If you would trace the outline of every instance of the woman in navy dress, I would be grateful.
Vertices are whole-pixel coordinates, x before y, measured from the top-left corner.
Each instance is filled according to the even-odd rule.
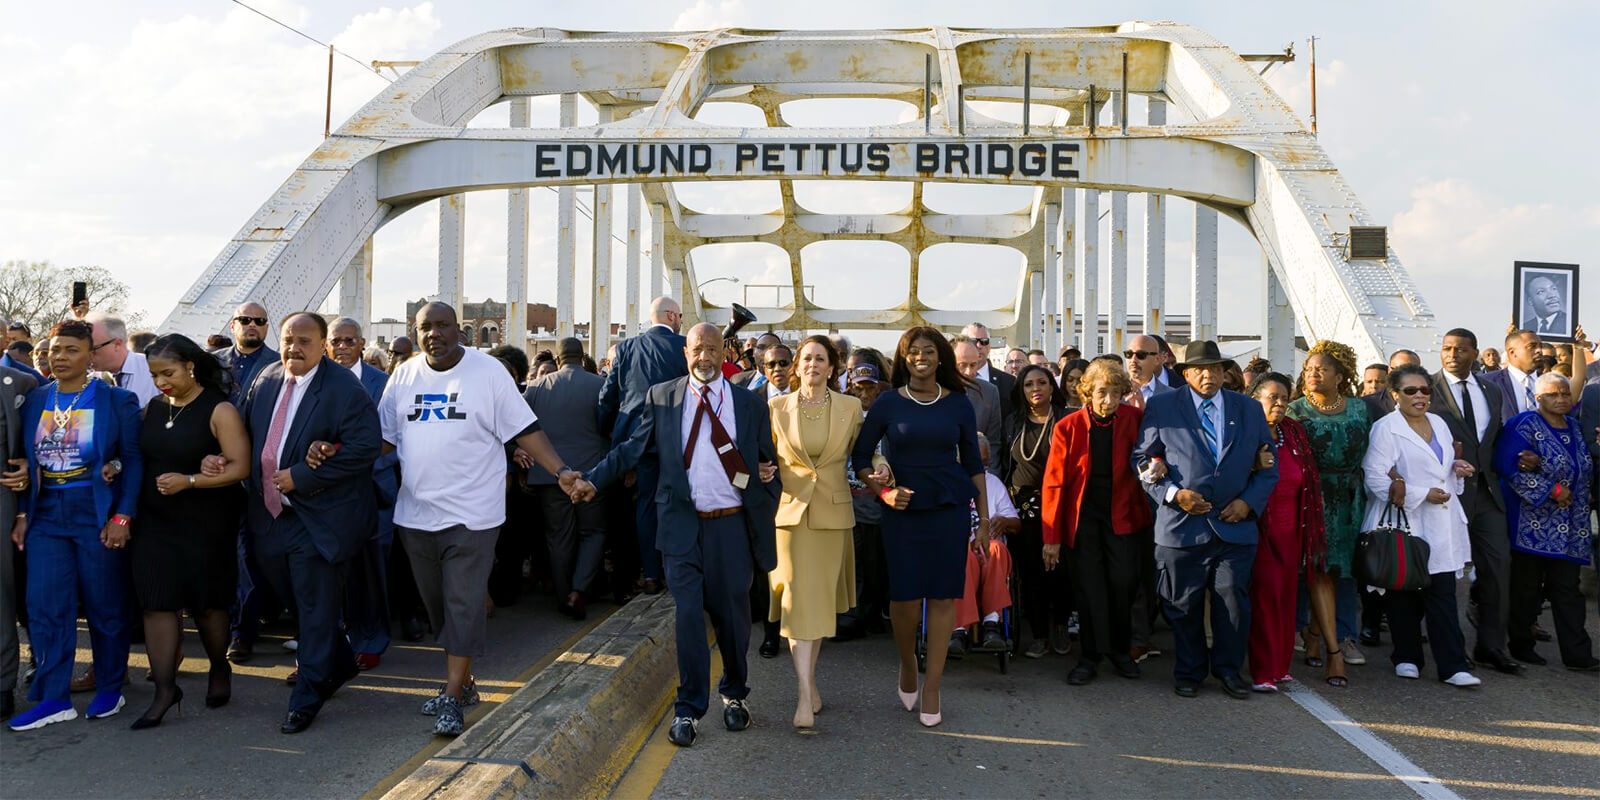
[[[956,599],[963,595],[967,546],[988,553],[986,481],[978,448],[975,412],[967,398],[950,343],[937,329],[916,326],[902,335],[891,372],[896,391],[880,395],[866,416],[852,454],[852,464],[866,465],[856,473],[887,505],[880,528],[888,563],[891,619],[900,659],[898,690],[904,708],[914,710],[917,699],[915,642],[925,600],[929,631],[947,631],[953,628]],[[940,687],[948,646],[945,636],[928,636],[924,685],[921,691],[921,724],[931,727],[942,722]],[[869,466],[881,439],[888,472]],[[980,517],[977,538],[970,542],[973,500]]]

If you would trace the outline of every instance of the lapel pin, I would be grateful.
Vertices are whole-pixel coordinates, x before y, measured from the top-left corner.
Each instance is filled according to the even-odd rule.
[[[5,376],[2,382],[6,385],[11,385],[14,380],[11,376]]]

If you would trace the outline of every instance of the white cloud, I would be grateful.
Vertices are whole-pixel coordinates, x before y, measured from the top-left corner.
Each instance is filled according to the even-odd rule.
[[[727,27],[735,27],[747,24],[751,15],[743,0],[697,0],[694,4],[679,14],[671,26],[673,30],[708,30]]]

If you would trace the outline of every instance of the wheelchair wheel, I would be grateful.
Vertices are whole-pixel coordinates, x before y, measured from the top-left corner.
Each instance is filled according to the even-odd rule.
[[[1009,649],[1000,651],[998,655],[999,663],[999,670],[1001,674],[1008,674],[1011,655],[1011,651]]]
[[[917,667],[919,673],[925,672],[927,657],[925,651],[919,650],[916,655]]]

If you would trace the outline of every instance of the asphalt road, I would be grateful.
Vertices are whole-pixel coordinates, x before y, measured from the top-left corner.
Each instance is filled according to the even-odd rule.
[[[396,640],[377,669],[360,674],[326,705],[309,731],[293,736],[278,732],[290,690],[282,681],[293,668],[293,654],[281,649],[282,634],[261,640],[250,663],[235,667],[231,704],[215,711],[204,707],[207,661],[191,628],[178,683],[186,691],[182,719],[170,712],[160,727],[135,733],[127,728],[148,706],[155,690],[145,679],[147,662],[141,645],[133,646],[126,708],[115,717],[92,721],[82,718],[23,733],[0,729],[0,797],[27,798],[355,798],[390,785],[424,755],[436,752],[446,741],[432,736],[432,718],[421,715],[417,707],[443,682],[444,656],[430,637],[416,644]],[[543,660],[551,659],[613,608],[600,602],[591,606],[588,621],[576,622],[556,614],[548,597],[526,594],[517,605],[499,609],[489,622],[490,652],[473,666],[483,702],[468,713],[469,726],[526,680]],[[89,662],[88,635],[80,628],[79,670]],[[81,714],[90,694],[72,696]]]
[[[1350,667],[1351,687],[1339,690],[1322,684],[1320,672],[1295,662],[1296,694],[1306,705],[1324,708],[1325,723],[1287,693],[1234,701],[1210,680],[1196,700],[1173,695],[1170,656],[1145,661],[1141,680],[1120,679],[1107,669],[1088,687],[1070,687],[1064,681],[1075,655],[1014,660],[1010,675],[1000,675],[992,655],[955,661],[946,672],[943,726],[924,730],[892,693],[897,666],[890,639],[885,635],[823,646],[818,685],[827,705],[811,733],[790,726],[796,695],[790,658],[752,659],[752,729],[734,734],[723,729],[717,708],[703,722],[693,748],[674,748],[659,725],[616,793],[616,797],[1073,797],[1415,797],[1418,793],[1339,734],[1374,735],[1414,767],[1395,770],[1413,779],[1421,771],[1439,782],[1421,787],[1431,797],[1507,798],[1600,795],[1600,674],[1565,672],[1551,642],[1539,648],[1556,666],[1534,667],[1515,677],[1481,669],[1482,688],[1462,691],[1436,681],[1430,666],[1419,681],[1400,680],[1391,670],[1388,645],[1368,649],[1369,664]],[[1600,642],[1600,625],[1591,602],[1588,628]],[[1170,634],[1161,628],[1156,642],[1170,645]]]

